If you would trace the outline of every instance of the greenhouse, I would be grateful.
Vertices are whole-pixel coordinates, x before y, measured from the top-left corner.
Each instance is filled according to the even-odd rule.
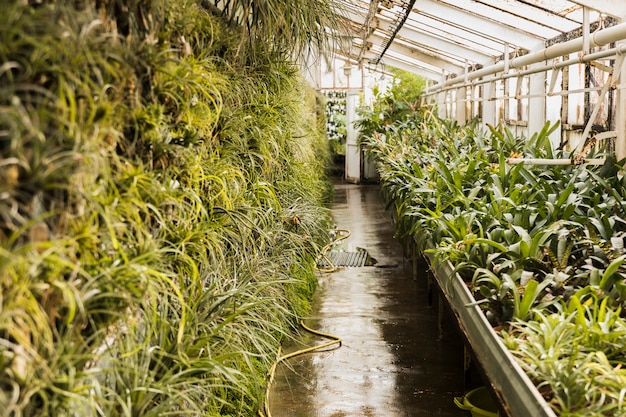
[[[407,416],[567,417],[626,416],[626,100],[626,0],[6,0],[0,20],[0,416],[257,416],[268,417]]]

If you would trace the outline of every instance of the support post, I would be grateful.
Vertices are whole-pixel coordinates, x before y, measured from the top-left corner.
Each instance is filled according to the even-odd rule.
[[[456,98],[456,112],[455,117],[460,125],[465,125],[467,118],[466,110],[467,104],[467,89],[465,86],[457,89]]]
[[[528,137],[531,137],[535,132],[539,132],[542,128],[546,121],[546,72],[540,72],[529,75],[529,96],[530,94],[528,113]],[[530,67],[541,65],[544,63],[538,63],[540,64],[531,65]]]
[[[617,84],[616,99],[616,107],[615,130],[618,132],[615,140],[615,156],[618,161],[626,157],[626,65],[622,65],[621,68]],[[626,38],[616,42],[616,46],[621,47],[626,47]],[[626,21],[626,16],[622,16],[622,22]]]
[[[438,106],[438,116],[441,118],[446,118],[447,114],[446,113],[446,108],[447,104],[446,102],[447,92],[445,91],[441,91],[437,94]],[[445,83],[446,77],[445,70],[442,70],[441,79],[441,83]]]
[[[495,96],[496,92],[495,88],[496,86],[496,81],[494,80],[484,85],[483,94],[486,99],[483,103],[482,108],[482,121],[484,125],[489,124],[493,126],[497,125],[497,117]]]
[[[357,131],[353,124],[356,120],[356,108],[358,96],[358,92],[354,91],[348,90],[346,97],[346,143],[345,176],[346,181],[354,183],[359,183],[361,178],[361,154],[360,147],[357,143]]]
[[[441,118],[445,118],[447,117],[446,110],[447,106],[446,99],[448,93],[446,91],[442,91],[437,94],[438,116]]]
[[[588,7],[583,6],[583,54],[589,53],[590,49],[590,12]]]

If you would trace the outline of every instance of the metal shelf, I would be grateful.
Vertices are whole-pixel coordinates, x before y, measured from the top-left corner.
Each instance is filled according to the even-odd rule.
[[[532,382],[513,357],[494,330],[478,306],[467,306],[476,302],[464,281],[455,272],[450,262],[444,262],[435,263],[433,254],[426,253],[431,269],[440,288],[456,317],[461,330],[465,335],[476,358],[480,363],[491,386],[501,404],[503,411],[510,417],[557,417],[553,410],[549,407]]]

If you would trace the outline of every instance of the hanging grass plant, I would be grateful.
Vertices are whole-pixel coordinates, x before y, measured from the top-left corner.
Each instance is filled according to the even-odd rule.
[[[251,63],[258,54],[257,46],[264,44],[269,45],[272,50],[277,51],[283,56],[294,57],[310,56],[319,58],[320,54],[334,49],[333,42],[340,40],[341,34],[346,32],[343,26],[348,24],[341,19],[341,4],[335,0],[271,0],[262,2],[251,0],[237,0],[231,1],[207,0],[211,10],[215,13],[225,17],[232,24],[236,24],[243,28],[237,47],[235,56],[239,59],[248,59]],[[262,56],[266,51],[260,50]]]
[[[0,17],[0,307],[0,407],[6,416],[255,415],[262,400],[266,374],[279,346],[301,314],[306,314],[315,279],[315,257],[326,238],[327,213],[322,204],[328,188],[325,173],[328,152],[315,111],[316,101],[283,51],[300,49],[267,44],[260,27],[238,26],[206,2],[187,0],[177,2],[111,1],[54,1],[31,7],[20,1],[9,2]],[[245,34],[245,49],[255,51],[255,60],[239,59]]]

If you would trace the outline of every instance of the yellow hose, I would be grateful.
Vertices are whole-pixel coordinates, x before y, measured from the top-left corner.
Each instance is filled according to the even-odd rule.
[[[318,268],[320,271],[329,273],[333,272],[337,269],[326,255],[326,254],[331,247],[335,245],[341,241],[346,239],[350,236],[351,232],[346,229],[331,229],[331,231],[337,232],[338,236],[335,240],[323,247],[318,258],[318,262],[320,258],[323,259],[327,262],[328,266],[323,268]]]
[[[322,344],[303,349],[284,355],[280,355],[281,349],[278,350],[278,357],[270,369],[268,375],[268,384],[266,390],[265,397],[264,410],[259,410],[259,417],[271,417],[271,413],[269,407],[270,388],[274,379],[276,369],[279,363],[293,357],[329,347],[333,345],[338,344],[337,348],[341,347],[342,341],[340,337],[314,330],[305,325],[303,321],[299,323],[305,330],[313,334],[330,339],[330,341]],[[351,234],[349,230],[345,229],[330,229],[337,232],[338,237],[330,243],[323,247],[317,260],[323,259],[327,262],[328,266],[323,268],[319,268],[320,271],[330,273],[337,269],[326,255],[330,248],[339,242],[348,238]]]
[[[276,369],[279,363],[293,357],[325,348],[338,344],[337,348],[341,347],[342,341],[339,337],[311,329],[301,321],[300,323],[303,328],[309,332],[316,335],[330,339],[330,341],[322,344],[303,349],[281,356],[280,355],[280,348],[278,354],[279,356],[270,369],[268,379],[268,385],[266,389],[264,408],[264,412],[259,410],[260,417],[271,417],[271,413],[269,407],[270,388],[274,378]]]

